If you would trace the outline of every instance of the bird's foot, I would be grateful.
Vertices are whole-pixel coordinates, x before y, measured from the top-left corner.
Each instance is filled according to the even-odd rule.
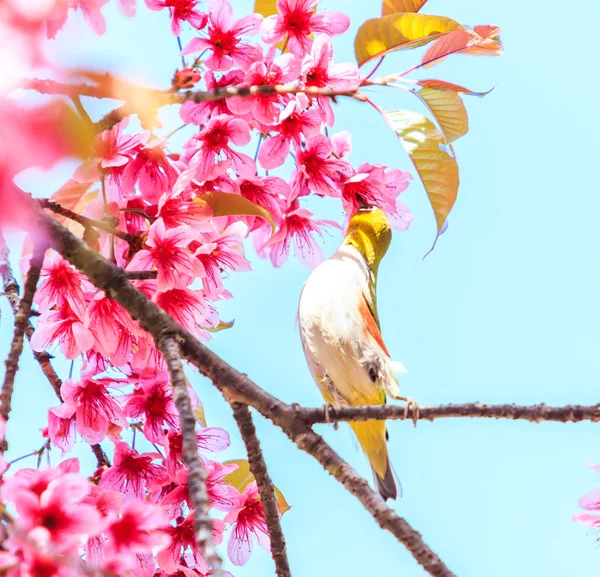
[[[405,410],[404,414],[404,418],[408,419],[410,414],[415,427],[419,418],[419,411],[420,411],[418,403],[413,399],[409,397],[401,397],[398,399],[406,402]]]
[[[330,403],[327,403],[323,405],[324,411],[325,420],[326,424],[333,423],[335,431],[336,429],[337,431],[339,427],[339,423],[336,421],[331,421],[330,419],[332,415],[335,415],[335,409],[334,405]]]

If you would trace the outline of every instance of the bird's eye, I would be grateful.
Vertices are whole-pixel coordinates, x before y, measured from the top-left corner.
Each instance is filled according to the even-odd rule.
[[[378,372],[375,366],[370,366],[368,369],[368,373],[369,377],[374,384],[377,380],[378,376]]]

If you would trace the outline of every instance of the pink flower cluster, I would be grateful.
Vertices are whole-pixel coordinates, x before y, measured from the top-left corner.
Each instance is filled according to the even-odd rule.
[[[256,13],[237,19],[228,0],[210,0],[207,6],[196,0],[144,0],[148,9],[169,11],[172,32],[177,35],[190,28],[195,33],[182,52],[195,57],[194,66],[176,72],[173,89],[197,87],[208,90],[226,86],[286,86],[286,90],[196,103],[189,99],[180,107],[181,120],[195,128],[179,152],[172,151],[169,140],[146,130],[132,130],[129,117],[95,137],[91,156],[76,169],[72,180],[98,192],[94,200],[82,203],[84,216],[114,225],[118,235],[100,230],[85,241],[135,277],[133,284],[192,334],[206,341],[222,324],[215,304],[232,296],[223,282],[230,272],[251,270],[242,244],[251,237],[257,254],[277,267],[286,262],[293,244],[296,257],[311,268],[323,258],[317,239],[326,227],[341,227],[337,222],[315,218],[304,203],[310,196],[336,198],[348,217],[363,203],[382,207],[397,230],[405,230],[413,217],[398,198],[411,179],[410,174],[367,162],[355,167],[347,160],[352,148],[348,132],[328,133],[336,121],[330,99],[305,89],[351,90],[362,82],[356,65],[335,62],[331,37],[345,32],[350,22],[342,13],[318,10],[318,0],[277,0],[278,14],[265,18]],[[200,577],[211,571],[195,543],[192,506],[187,489],[187,469],[183,462],[180,424],[164,362],[153,341],[117,302],[99,290],[57,253],[47,252],[35,301],[40,314],[31,344],[36,351],[59,349],[68,360],[84,359],[80,371],[61,385],[62,403],[48,411],[47,438],[66,455],[78,439],[89,444],[112,443],[111,466],[99,468],[90,480],[79,475],[79,463],[69,458],[58,467],[41,470],[23,469],[4,479],[2,499],[15,514],[0,562],[9,575],[71,575],[92,571],[148,577],[154,574]],[[227,528],[231,528],[227,549],[231,562],[240,566],[248,560],[255,542],[269,550],[268,530],[256,483],[237,488],[227,480],[237,466],[203,457],[212,511],[225,514],[213,519],[213,537],[219,545]],[[46,115],[20,115],[0,99],[0,120],[15,124],[14,134],[30,135],[22,141],[13,138],[0,145],[12,163],[0,161],[0,200],[9,207],[13,175],[33,164],[48,166],[71,151]],[[38,19],[54,37],[71,11],[80,10],[94,31],[103,33],[105,25],[101,10],[108,0],[56,0],[51,11]],[[222,451],[230,442],[224,429],[197,427],[197,444],[202,452]],[[135,0],[119,0],[124,13],[133,16]],[[191,403],[200,410],[199,401],[190,386]],[[226,210],[215,209],[215,197]],[[257,34],[263,43],[249,41]]]

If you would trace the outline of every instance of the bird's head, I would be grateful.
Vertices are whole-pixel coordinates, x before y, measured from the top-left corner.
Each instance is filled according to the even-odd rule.
[[[348,226],[343,244],[355,247],[365,258],[371,270],[376,274],[379,264],[386,253],[390,244],[392,235],[391,228],[387,217],[381,209],[376,207],[360,208],[352,217]]]

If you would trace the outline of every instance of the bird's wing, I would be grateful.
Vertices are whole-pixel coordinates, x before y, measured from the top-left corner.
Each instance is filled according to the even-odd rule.
[[[363,297],[359,303],[359,311],[362,322],[363,333],[366,338],[358,353],[361,361],[373,382],[378,382],[382,385],[383,401],[385,403],[385,393],[389,394],[392,398],[396,398],[400,397],[400,393],[397,379],[395,375],[395,364],[392,360],[383,339],[375,314],[369,303],[368,297],[363,292]]]

